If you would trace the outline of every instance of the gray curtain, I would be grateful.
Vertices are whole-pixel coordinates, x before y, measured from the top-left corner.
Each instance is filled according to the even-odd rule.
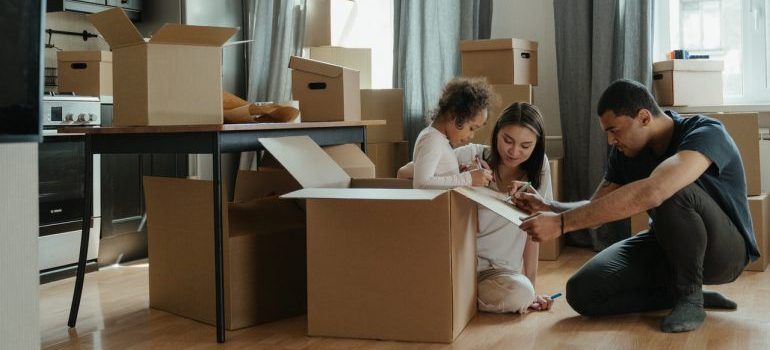
[[[608,151],[605,132],[600,127],[596,109],[598,99],[606,87],[614,80],[624,78],[636,80],[650,87],[652,74],[652,26],[653,0],[554,0],[554,8],[558,77],[562,132],[564,144],[564,173],[571,175],[564,178],[564,196],[569,202],[589,198],[603,178]],[[630,225],[627,219],[607,224],[596,230],[586,230],[572,233],[567,236],[569,244],[590,247],[597,251],[602,250],[613,243],[630,236]]]
[[[291,92],[291,74],[288,64],[291,55],[301,55],[304,38],[305,17],[304,12],[306,0],[244,0],[245,13],[248,17],[246,29],[246,40],[254,40],[249,45],[246,57],[247,62],[246,66],[247,92],[246,101],[263,101],[282,102],[290,100]],[[240,169],[253,169],[256,165],[254,152],[241,153]]]
[[[489,38],[491,30],[492,0],[423,0],[419,1],[405,0],[394,0],[394,87],[404,89],[404,117],[405,135],[412,149],[417,135],[426,126],[425,118],[437,104],[444,83],[458,75],[460,70],[459,41],[465,39]]]

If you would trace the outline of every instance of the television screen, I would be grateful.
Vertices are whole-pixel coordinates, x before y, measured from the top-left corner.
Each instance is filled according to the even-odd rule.
[[[43,85],[43,32],[44,0],[13,0],[4,2],[0,7],[0,33],[5,33],[0,43],[0,142],[39,142],[41,137],[41,109]]]

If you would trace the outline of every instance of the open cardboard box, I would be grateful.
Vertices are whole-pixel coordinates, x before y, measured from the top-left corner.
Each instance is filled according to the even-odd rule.
[[[395,179],[352,179],[316,144],[309,137],[287,137],[260,140],[264,147],[290,172],[304,189],[281,196],[290,199],[306,199],[307,226],[308,310],[308,335],[428,342],[452,342],[476,314],[476,263],[477,205],[483,205],[517,224],[524,214],[498,199],[493,191],[483,188],[458,188],[450,190],[423,190],[392,187],[411,187],[411,181]]]

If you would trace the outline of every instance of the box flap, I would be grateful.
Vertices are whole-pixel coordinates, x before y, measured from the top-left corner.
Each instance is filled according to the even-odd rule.
[[[86,16],[104,38],[112,49],[144,43],[144,39],[140,33],[121,8],[115,8]]]
[[[510,49],[537,50],[538,44],[537,42],[513,38],[507,38],[503,39],[472,40],[461,40],[459,46],[460,51],[479,51],[502,50]]]
[[[343,169],[308,136],[294,136],[293,137],[271,138],[260,138],[259,141],[304,188],[345,188],[349,187],[351,179]]]
[[[162,26],[158,31],[153,34],[149,42],[153,43],[180,44],[207,46],[221,46],[239,30],[237,28],[187,25],[167,23]]]
[[[653,63],[653,71],[656,72],[676,70],[677,71],[722,71],[724,67],[724,62],[717,60],[695,59],[678,59],[674,60],[667,60]]]
[[[343,144],[343,145],[339,145],[323,147],[323,149],[348,175],[352,178],[375,178],[375,165],[357,144]]]
[[[489,209],[517,225],[521,224],[523,218],[530,215],[510,204],[503,201],[506,195],[484,187],[459,187],[452,190],[461,194],[471,200]]]
[[[433,200],[447,191],[442,190],[428,190],[406,189],[383,189],[361,188],[346,188],[342,189],[336,188],[306,188],[301,190],[295,191],[284,195],[279,198],[296,199],[346,199],[369,200]]]
[[[336,77],[341,76],[346,68],[328,63],[315,60],[292,56],[289,63],[289,68],[292,69],[321,75],[329,77]]]
[[[57,51],[57,61],[66,62],[112,62],[112,52],[108,51],[89,50],[87,51]]]

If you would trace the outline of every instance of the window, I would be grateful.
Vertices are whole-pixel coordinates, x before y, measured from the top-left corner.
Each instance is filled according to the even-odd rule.
[[[770,104],[770,49],[766,40],[770,35],[770,25],[765,11],[770,8],[770,0],[655,0],[655,54],[654,61],[665,60],[665,53],[674,49],[687,49],[691,54],[706,54],[712,58],[724,61],[725,65],[723,75],[725,104]]]

